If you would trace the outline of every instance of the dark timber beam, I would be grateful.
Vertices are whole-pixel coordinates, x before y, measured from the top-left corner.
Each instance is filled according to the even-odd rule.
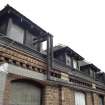
[[[47,40],[47,37],[43,36],[45,37],[38,38],[33,40],[33,44],[35,45],[35,44],[43,42]]]
[[[48,33],[49,34],[47,38],[47,52],[48,62],[48,66],[47,75],[47,79],[50,80],[50,71],[52,68],[53,54],[53,36]]]

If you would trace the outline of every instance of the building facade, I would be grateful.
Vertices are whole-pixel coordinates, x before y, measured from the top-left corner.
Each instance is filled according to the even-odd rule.
[[[97,67],[94,64],[86,62],[84,58],[74,51],[69,47],[60,45],[53,47],[53,37],[52,35],[41,28],[26,17],[10,6],[8,4],[4,9],[0,11],[0,67],[0,105],[105,105],[105,74]],[[46,50],[43,49],[43,43],[46,43]]]

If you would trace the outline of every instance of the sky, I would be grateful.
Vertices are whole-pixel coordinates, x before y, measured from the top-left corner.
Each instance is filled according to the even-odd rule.
[[[85,60],[94,64],[103,71],[105,72],[105,46],[105,20],[105,0],[0,0],[0,9],[4,8],[7,4],[8,4],[13,7],[31,20],[45,30],[50,33],[54,36],[54,45],[61,44],[69,46],[71,48],[85,58]]]

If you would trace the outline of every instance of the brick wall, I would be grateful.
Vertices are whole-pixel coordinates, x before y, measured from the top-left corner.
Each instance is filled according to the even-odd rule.
[[[11,88],[10,79],[9,75],[8,75],[5,86],[4,99],[4,105],[8,105],[11,92],[10,94],[10,91]]]
[[[50,86],[45,86],[43,89],[42,104],[43,105],[75,105],[75,98],[74,94],[75,90],[71,88],[62,86],[63,87],[59,86],[52,86],[48,85]],[[10,97],[11,87],[11,80],[20,79],[24,79],[24,77],[14,75],[8,74],[8,77],[6,81],[5,89],[4,100],[4,104],[2,105],[8,105]],[[95,93],[86,92],[86,105],[98,105],[99,101],[98,95]],[[104,98],[104,104],[105,102],[105,96]]]
[[[59,105],[59,99],[60,101],[59,94],[59,88],[58,87],[50,86],[46,86],[44,92],[44,105]]]
[[[62,105],[75,105],[75,100],[73,99],[75,99],[74,95],[74,91],[71,89],[67,87],[62,87]]]
[[[88,93],[87,91],[86,96],[86,101],[87,105],[93,105],[92,93]]]
[[[99,105],[99,98],[97,94],[95,93],[93,93],[93,95],[94,105]]]
[[[71,89],[67,87],[57,87],[51,86],[47,86],[45,87],[44,96],[45,94],[44,99],[44,105],[75,105],[74,100],[74,93],[73,89]]]

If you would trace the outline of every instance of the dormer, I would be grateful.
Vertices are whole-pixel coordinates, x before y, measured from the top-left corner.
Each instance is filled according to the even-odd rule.
[[[93,64],[87,64],[80,66],[80,70],[87,75],[88,75],[92,78],[95,79],[96,77],[96,73],[100,71],[100,69]]]
[[[105,73],[103,72],[99,72],[97,73],[96,74],[96,80],[101,82],[105,84]]]
[[[8,5],[4,8],[4,9],[0,11],[0,35],[6,36],[7,37],[14,41],[18,42],[19,43],[24,44],[24,45],[36,50],[39,51],[42,49],[42,42],[46,41],[48,38],[46,37],[51,36],[48,33],[41,28],[26,17],[13,8]]]
[[[79,70],[79,66],[78,62],[84,59],[83,57],[82,57],[70,48],[67,46],[57,45],[59,46],[55,46],[53,49],[54,53],[54,58],[55,58],[66,65],[73,68],[74,69]]]

